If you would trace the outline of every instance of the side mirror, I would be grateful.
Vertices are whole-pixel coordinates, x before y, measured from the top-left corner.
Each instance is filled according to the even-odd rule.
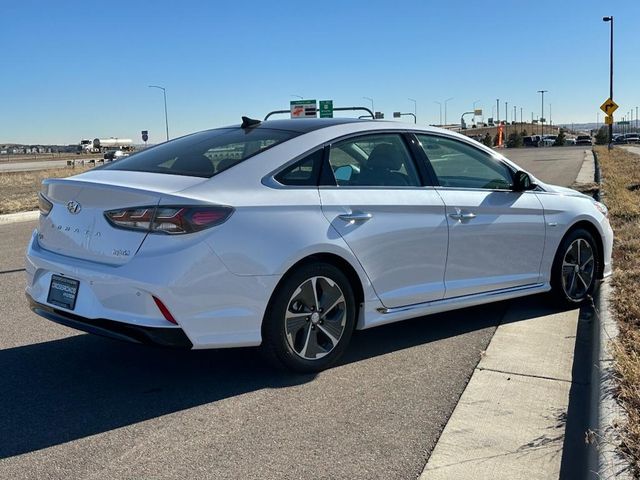
[[[512,190],[518,192],[529,190],[536,188],[536,184],[532,182],[531,178],[526,172],[522,171],[518,171],[513,175],[514,182]]]
[[[341,181],[347,182],[350,180],[353,173],[353,169],[351,165],[346,165],[339,167],[334,171],[334,175],[336,179],[336,180]]]

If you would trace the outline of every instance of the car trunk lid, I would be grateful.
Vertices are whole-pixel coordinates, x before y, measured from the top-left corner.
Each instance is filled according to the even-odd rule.
[[[202,182],[202,178],[157,174],[143,174],[136,172],[101,172],[97,171],[67,179],[49,179],[43,182],[42,194],[54,205],[47,216],[41,216],[38,231],[38,243],[44,249],[59,254],[84,260],[114,265],[126,264],[136,253],[146,237],[147,232],[118,229],[111,225],[103,215],[106,210],[157,205],[162,197]]]

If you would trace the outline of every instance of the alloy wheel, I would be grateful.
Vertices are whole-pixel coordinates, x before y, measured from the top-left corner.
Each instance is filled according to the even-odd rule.
[[[314,276],[304,281],[294,292],[287,305],[284,325],[286,339],[291,349],[301,358],[312,361],[324,357],[336,348],[344,332],[347,318],[347,308],[344,294],[336,282],[324,276]]]
[[[562,265],[562,284],[564,292],[569,299],[573,301],[580,301],[586,296],[590,289],[594,280],[595,268],[595,259],[593,249],[589,242],[583,238],[578,238],[571,243],[565,253]]]

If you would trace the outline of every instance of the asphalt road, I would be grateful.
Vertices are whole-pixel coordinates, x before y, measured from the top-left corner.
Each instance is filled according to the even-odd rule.
[[[627,150],[632,153],[637,154],[635,155],[640,155],[640,146],[623,146],[622,148],[626,149]]]
[[[575,180],[580,170],[584,157],[584,152],[591,149],[582,146],[569,146],[565,147],[524,148],[512,149],[504,149],[499,152],[517,164],[525,170],[530,172],[541,180],[545,182],[563,186],[571,186]]]
[[[67,164],[67,160],[44,160],[40,161],[10,162],[0,163],[0,173],[5,172],[16,172],[25,171],[44,170],[65,167]],[[74,160],[78,163],[84,160],[87,164],[91,158],[78,158]]]
[[[508,311],[510,318],[529,318],[546,298],[536,297],[415,319],[356,333],[341,365],[318,375],[296,375],[269,370],[254,349],[184,352],[126,344],[73,331],[40,318],[28,311],[24,295],[23,251],[35,223],[0,225],[0,312],[0,379],[0,478],[335,478],[400,479],[417,478],[494,331]],[[558,155],[553,149],[533,149],[541,158],[513,159],[546,181],[582,162],[581,149],[573,157],[544,161],[545,155]]]

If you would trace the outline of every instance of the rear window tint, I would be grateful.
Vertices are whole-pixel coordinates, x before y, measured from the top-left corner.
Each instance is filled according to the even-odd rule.
[[[235,128],[231,129],[218,129],[198,133],[187,136],[144,150],[110,164],[105,165],[102,169],[133,171],[203,177],[208,178],[228,169],[244,160],[277,144],[297,136],[298,132],[262,128],[246,129]]]
[[[323,148],[314,152],[285,169],[274,177],[280,184],[291,186],[317,186],[321,166],[323,157]]]

